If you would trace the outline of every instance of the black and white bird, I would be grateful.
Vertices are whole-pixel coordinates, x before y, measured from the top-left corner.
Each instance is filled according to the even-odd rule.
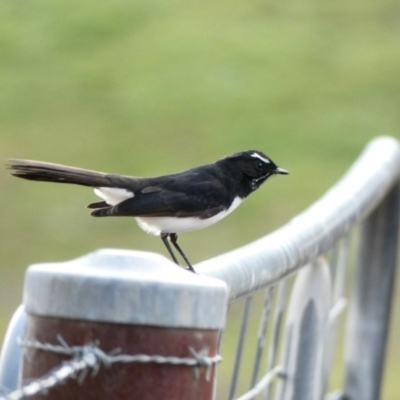
[[[139,177],[110,174],[50,163],[45,162],[17,159],[10,159],[8,167],[16,177],[29,180],[76,184],[94,188],[94,193],[104,201],[89,204],[88,208],[93,209],[91,215],[95,217],[120,216],[133,216],[141,228],[147,233],[160,236],[175,263],[179,264],[168,240],[169,239],[186,263],[189,270],[195,272],[192,265],[176,241],[179,233],[189,231],[203,229],[221,220],[233,211],[251,193],[271,176],[278,174],[289,174],[286,170],[279,168],[270,158],[260,151],[251,150],[233,154],[215,162],[172,174],[154,177]]]

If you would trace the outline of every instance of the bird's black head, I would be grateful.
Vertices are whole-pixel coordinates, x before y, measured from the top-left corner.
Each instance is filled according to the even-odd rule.
[[[278,167],[270,158],[260,151],[250,150],[231,155],[221,160],[229,169],[233,176],[240,178],[240,185],[243,191],[243,198],[253,191],[259,188],[261,184],[267,180],[270,176],[278,174],[288,174],[288,171]]]

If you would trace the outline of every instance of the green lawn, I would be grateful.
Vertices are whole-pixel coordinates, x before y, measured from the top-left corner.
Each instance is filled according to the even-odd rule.
[[[342,175],[370,139],[378,135],[391,135],[400,138],[400,3],[395,1],[314,2],[306,0],[281,2],[237,1],[223,2],[137,1],[94,2],[38,0],[30,3],[6,0],[0,4],[0,159],[11,157],[31,158],[126,174],[151,175],[166,173],[211,161],[235,151],[254,148],[264,151],[292,175],[271,180],[225,221],[207,230],[182,236],[181,243],[194,263],[251,241],[283,224],[315,200]],[[0,175],[1,202],[0,247],[0,338],[14,309],[20,303],[24,271],[28,265],[36,262],[67,260],[101,247],[134,248],[165,253],[161,241],[143,234],[130,219],[89,219],[85,205],[96,198],[90,190],[46,184],[34,184],[11,179],[4,170]],[[400,396],[400,382],[397,378],[400,368],[399,327],[391,336],[384,400],[397,400]],[[400,326],[400,309],[395,306],[395,326]]]

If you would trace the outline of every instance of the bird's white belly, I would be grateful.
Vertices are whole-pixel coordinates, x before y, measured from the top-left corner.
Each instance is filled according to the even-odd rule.
[[[221,220],[239,206],[243,199],[237,197],[228,209],[212,217],[205,219],[200,219],[196,217],[177,218],[173,217],[135,217],[140,227],[146,232],[157,236],[163,233],[178,233],[203,229]]]

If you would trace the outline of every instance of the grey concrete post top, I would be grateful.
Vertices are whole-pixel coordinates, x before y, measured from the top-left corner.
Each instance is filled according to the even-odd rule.
[[[228,286],[223,282],[213,278],[194,274],[184,270],[161,255],[138,251],[105,249],[96,251],[87,255],[71,261],[56,263],[37,264],[28,268],[25,279],[23,302],[28,313],[34,315],[94,321],[165,327],[178,327],[200,329],[218,329],[224,327],[228,300]]]

